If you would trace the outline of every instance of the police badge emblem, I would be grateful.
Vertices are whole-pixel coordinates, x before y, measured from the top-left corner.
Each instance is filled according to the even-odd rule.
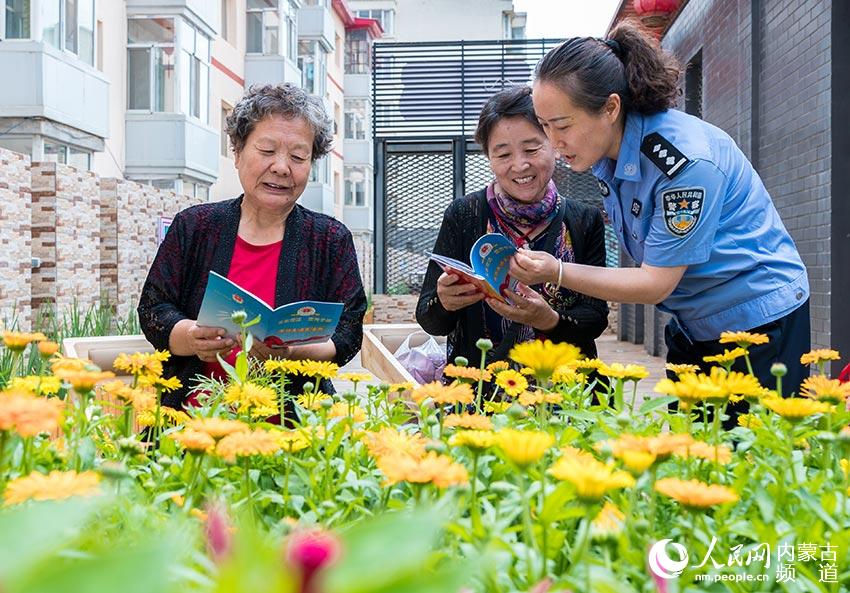
[[[665,225],[669,232],[676,236],[683,237],[693,230],[699,220],[703,206],[705,193],[703,188],[679,188],[662,192],[662,202]]]
[[[600,179],[597,179],[598,184],[600,189],[600,191],[603,197],[608,197],[610,193],[610,189],[606,183]]]

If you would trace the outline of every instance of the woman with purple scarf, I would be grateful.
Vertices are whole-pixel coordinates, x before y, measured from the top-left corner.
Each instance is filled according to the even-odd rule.
[[[500,233],[510,239],[516,247],[547,251],[562,261],[605,266],[604,224],[600,210],[559,195],[552,179],[557,156],[535,115],[529,86],[507,88],[492,96],[482,109],[475,138],[488,157],[495,180],[485,188],[453,201],[446,211],[433,251],[468,263],[470,250],[475,241],[485,233]],[[488,354],[488,361],[505,360],[513,344],[536,339],[573,343],[588,357],[596,357],[595,339],[606,329],[608,309],[605,301],[584,296],[563,287],[548,283],[531,287],[520,284],[513,307],[485,296],[472,285],[463,283],[456,275],[444,273],[435,262],[430,261],[416,311],[417,321],[430,335],[448,335],[447,356],[450,362],[460,355],[474,362],[481,356],[475,345],[479,338],[489,338],[495,346]]]

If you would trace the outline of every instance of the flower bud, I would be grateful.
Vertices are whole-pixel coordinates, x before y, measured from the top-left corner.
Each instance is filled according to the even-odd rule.
[[[315,386],[314,383],[310,382],[305,382],[303,388],[303,393],[310,393],[314,390]]]
[[[445,443],[441,441],[434,441],[425,445],[425,451],[430,452],[432,451],[441,454],[446,453],[447,447]]]
[[[784,377],[787,373],[787,368],[785,364],[781,363],[773,363],[770,369],[771,374],[776,377]]]
[[[521,405],[515,402],[507,409],[506,414],[512,419],[517,420],[526,417],[526,409]]]
[[[319,403],[320,407],[325,410],[329,410],[333,407],[334,403],[332,399],[330,398],[325,398],[327,399],[322,399]]]
[[[247,313],[243,310],[236,310],[231,315],[231,321],[238,325],[242,325],[247,319]]]
[[[483,352],[488,352],[493,348],[493,344],[491,340],[482,338],[476,341],[476,347]]]
[[[464,357],[460,356],[459,356],[455,358],[455,365],[457,366],[464,367],[468,366],[468,359]]]

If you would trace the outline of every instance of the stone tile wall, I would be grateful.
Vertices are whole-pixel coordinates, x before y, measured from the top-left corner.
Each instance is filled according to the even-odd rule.
[[[26,156],[0,148],[0,326],[4,329],[16,322],[18,327],[26,330],[30,329],[31,317],[30,297],[32,280],[31,273],[32,242],[31,231],[32,220],[30,159]]]

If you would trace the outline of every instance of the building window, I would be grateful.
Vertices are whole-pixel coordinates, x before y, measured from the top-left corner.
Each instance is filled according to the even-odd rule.
[[[5,0],[6,7],[5,18],[6,39],[25,39],[30,37],[30,0]]]
[[[298,42],[298,65],[302,73],[302,87],[308,92],[315,95],[324,96],[326,90],[327,68],[327,53],[319,42],[314,40],[303,40]]]
[[[702,49],[692,57],[687,66],[685,74],[685,112],[702,118],[702,92],[703,80],[702,57]]]
[[[281,26],[279,4],[279,0],[247,0],[246,24],[247,36],[246,43],[247,53],[254,53],[268,55],[280,54],[281,47],[279,41]]]
[[[302,6],[309,7],[321,7],[328,6],[329,4],[328,0],[305,0],[302,2]]]
[[[369,72],[371,63],[371,47],[368,39],[368,35],[365,30],[361,29],[352,31],[347,33],[345,44],[345,73],[354,74],[361,74]]]
[[[175,108],[176,79],[175,72],[175,24],[173,18],[130,18],[128,24],[128,109],[162,112],[173,112]]]
[[[149,180],[140,180],[139,183],[146,183],[157,189],[165,191],[176,191],[176,179],[151,179]]]
[[[366,197],[368,189],[368,180],[365,168],[345,167],[345,195],[344,200],[345,206],[362,207],[366,206]]]
[[[229,139],[226,128],[227,128],[227,117],[232,113],[232,107],[222,101],[221,108],[221,120],[220,133],[221,139],[220,148],[221,156],[226,157],[230,156],[228,143]]]
[[[232,44],[232,40],[230,39],[232,26],[231,21],[231,16],[232,0],[221,0],[221,37],[226,41]]]
[[[321,158],[312,162],[309,180],[311,182],[317,182],[327,184],[329,184],[329,177],[328,158]]]
[[[180,47],[181,45],[179,75],[181,90],[181,111],[199,119],[204,123],[208,122],[209,87],[210,40],[187,22],[180,19]]]
[[[345,139],[362,140],[366,139],[367,114],[366,111],[366,100],[362,99],[345,99]]]
[[[360,10],[356,11],[356,15],[361,18],[367,18],[377,20],[386,36],[393,36],[394,32],[394,9],[372,9],[370,10]]]
[[[91,166],[91,153],[56,142],[45,141],[43,147],[43,160],[46,162],[52,162],[69,165],[81,171],[90,170]]]
[[[297,26],[298,18],[298,8],[290,2],[285,2],[282,7],[283,19],[283,33],[285,36],[283,46],[286,50],[286,56],[293,61],[297,61],[298,49],[298,30]]]

